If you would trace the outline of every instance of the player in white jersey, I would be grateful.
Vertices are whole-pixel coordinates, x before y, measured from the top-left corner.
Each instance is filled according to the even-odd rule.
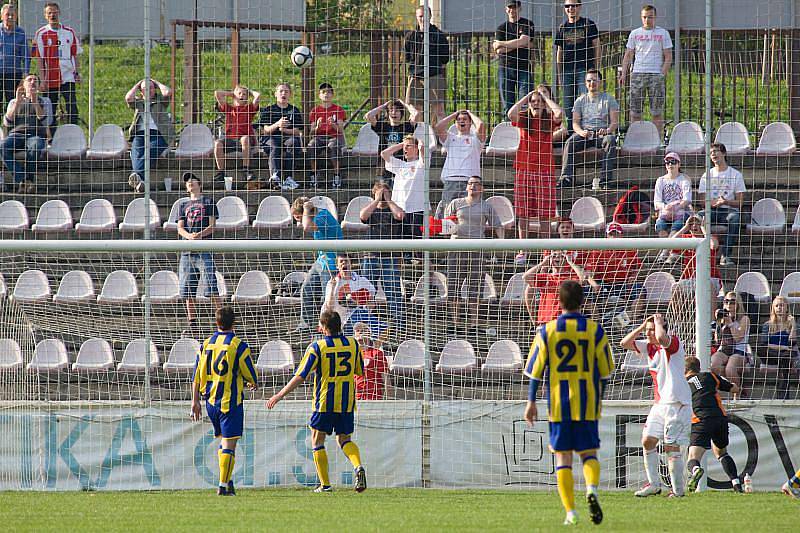
[[[685,494],[684,484],[685,459],[680,448],[689,444],[692,410],[691,392],[684,373],[684,360],[686,355],[680,339],[675,335],[668,334],[663,316],[656,313],[622,339],[621,346],[648,359],[649,370],[654,382],[655,402],[650,411],[643,430],[642,440],[645,462],[645,470],[648,483],[634,494],[639,497],[661,494],[659,467],[658,441],[662,441],[668,461],[672,492],[677,497]],[[643,331],[646,340],[636,340]]]

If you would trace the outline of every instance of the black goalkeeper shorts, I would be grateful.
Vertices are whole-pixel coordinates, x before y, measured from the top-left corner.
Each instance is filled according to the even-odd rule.
[[[703,419],[698,422],[692,424],[690,442],[690,446],[698,446],[708,450],[711,449],[711,442],[718,448],[725,448],[729,445],[728,417],[714,417],[712,418]]]

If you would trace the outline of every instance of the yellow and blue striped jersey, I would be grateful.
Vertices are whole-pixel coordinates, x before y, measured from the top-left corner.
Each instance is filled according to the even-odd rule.
[[[596,421],[600,419],[604,382],[614,370],[614,360],[605,332],[599,324],[579,313],[564,313],[557,318],[541,326],[532,344],[524,374],[535,380],[542,380],[546,372],[549,383],[547,395],[550,422],[573,421]]]
[[[244,381],[257,385],[256,372],[252,362],[250,349],[246,343],[232,332],[224,332],[218,331],[204,341],[196,360],[194,376],[194,382],[199,384],[201,393],[208,402],[214,405],[222,412],[227,412],[243,403],[244,395]]]
[[[312,342],[308,347],[295,375],[308,379],[309,375],[313,376],[313,388],[312,399],[313,411],[324,413],[349,413],[355,409],[355,375],[361,376],[364,372],[362,352],[358,343],[353,337],[339,336],[327,336],[322,339]]]

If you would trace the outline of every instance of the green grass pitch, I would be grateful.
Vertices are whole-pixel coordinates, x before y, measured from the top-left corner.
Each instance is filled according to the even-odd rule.
[[[331,494],[313,494],[307,489],[274,489],[258,490],[241,488],[236,497],[219,497],[212,491],[112,492],[5,492],[0,497],[0,521],[5,531],[298,531],[399,531],[415,533],[421,531],[550,531],[561,528],[564,514],[556,493],[486,490],[370,489],[360,495],[342,488]],[[779,493],[758,493],[749,495],[715,492],[692,495],[678,500],[659,497],[638,500],[629,492],[600,493],[605,517],[600,527],[609,531],[661,531],[694,533],[702,531],[795,531],[800,511],[800,503]],[[581,494],[576,494],[580,519],[578,529],[593,529]]]

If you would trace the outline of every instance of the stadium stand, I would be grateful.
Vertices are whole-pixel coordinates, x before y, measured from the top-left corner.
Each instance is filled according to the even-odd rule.
[[[727,155],[745,154],[751,150],[750,135],[745,126],[738,122],[728,122],[721,125],[717,131],[714,142],[724,144],[727,150]]]
[[[400,344],[395,351],[394,357],[390,365],[390,373],[395,374],[408,374],[406,373],[418,374],[422,372],[425,364],[425,347],[422,341],[414,339],[407,339]]]
[[[447,297],[447,279],[445,275],[440,272],[432,271],[431,274],[432,276],[430,284],[431,293],[430,298],[430,303],[442,303]],[[424,303],[425,293],[425,289],[424,278],[421,276],[416,284],[414,292],[410,299],[412,303],[420,304]]]
[[[144,198],[135,198],[127,207],[122,221],[119,225],[120,232],[143,232],[147,224],[147,210]],[[152,231],[161,227],[161,220],[157,204],[151,199],[149,203],[149,226]]]
[[[652,122],[646,121],[638,121],[630,124],[625,134],[624,142],[620,150],[620,155],[653,155],[658,151],[662,144],[658,129]]]
[[[775,234],[784,232],[786,221],[786,214],[780,201],[773,198],[762,198],[753,205],[751,211],[751,222],[746,225],[747,232],[756,233],[766,233]]]
[[[82,270],[73,270],[66,273],[62,278],[55,295],[53,297],[53,302],[60,303],[77,303],[95,300],[96,296],[93,282],[88,273]]]
[[[35,222],[32,227],[32,231],[45,233],[50,232],[64,232],[73,229],[73,218],[69,206],[62,200],[47,200],[39,209]]]
[[[486,149],[486,155],[511,155],[515,154],[519,146],[520,138],[519,129],[511,125],[511,122],[501,122],[495,126],[492,130],[488,145]]]
[[[115,124],[104,124],[97,129],[86,152],[86,158],[89,160],[106,160],[111,161],[123,159],[128,148],[128,145],[121,127]]]
[[[179,297],[179,280],[176,272],[165,270],[154,272],[151,276],[149,286],[149,294],[151,302],[156,303],[173,303],[178,301]]]
[[[174,151],[174,154],[177,159],[198,159],[209,158],[213,151],[213,134],[205,124],[189,124],[180,133],[177,147]]]
[[[673,129],[670,135],[668,144],[666,148],[666,152],[676,152],[681,155],[700,154],[704,152],[705,148],[703,131],[699,124],[691,121],[685,121],[677,124]]]
[[[0,339],[0,372],[6,371],[7,372],[16,371],[22,368],[23,364],[23,359],[20,347],[16,340],[8,338]]]
[[[117,220],[113,205],[106,199],[100,198],[96,198],[89,201],[84,207],[81,214],[80,221],[76,224],[75,229],[76,233],[90,233],[111,232],[117,228]]]
[[[454,339],[447,342],[443,348],[438,362],[436,366],[436,370],[442,372],[461,372],[471,370],[475,368],[477,364],[477,360],[474,348],[470,342],[465,340]]]
[[[784,297],[793,305],[800,303],[800,272],[791,272],[782,281],[778,294]]]
[[[262,346],[255,364],[256,371],[266,374],[289,374],[293,372],[295,367],[294,359],[291,347],[286,341],[278,339],[269,341]]]
[[[48,159],[59,160],[72,160],[81,159],[85,156],[87,149],[87,143],[85,135],[80,126],[73,124],[62,124],[56,128],[51,143],[46,151]]]
[[[19,233],[29,228],[30,223],[27,208],[19,200],[7,200],[0,203],[0,232],[5,233]]]
[[[767,302],[771,301],[771,291],[769,282],[764,274],[757,272],[743,272],[737,279],[734,288],[734,292],[739,293],[746,293],[751,294],[756,301],[761,302]]]
[[[130,272],[123,270],[119,270],[109,273],[104,282],[100,293],[96,301],[101,304],[125,304],[135,302],[139,297],[139,293],[135,277]]]
[[[223,230],[233,230],[249,226],[249,217],[246,206],[243,200],[236,196],[226,196],[217,201],[217,208],[219,213],[219,217],[216,221],[216,228]]]
[[[290,209],[290,205],[287,199],[281,196],[267,196],[259,204],[257,213],[253,222],[253,227],[257,229],[268,229],[273,230],[287,228],[291,227],[293,220]]]
[[[361,222],[360,215],[360,211],[367,205],[372,202],[372,198],[368,196],[357,196],[350,200],[347,206],[341,225],[343,231],[357,233],[363,233],[370,229],[368,225]]]
[[[144,373],[147,359],[147,339],[135,339],[128,343],[124,351],[122,358],[117,367],[117,371],[121,372],[138,373]],[[150,341],[149,351],[150,355],[150,370],[151,372],[158,368],[160,361],[159,352],[154,342]]]
[[[200,345],[198,341],[188,338],[180,338],[174,344],[170,350],[167,360],[163,366],[165,372],[187,374],[191,372],[195,364],[196,356],[200,349]]]
[[[233,302],[244,303],[268,303],[272,295],[272,286],[269,277],[263,271],[255,270],[251,270],[243,274],[240,278],[231,299]]]
[[[20,275],[14,287],[13,299],[20,303],[31,303],[49,300],[51,295],[51,290],[48,278],[45,273],[40,270],[32,269],[24,272]]]
[[[67,351],[63,341],[59,339],[51,338],[40,340],[36,345],[30,362],[27,366],[28,372],[43,373],[59,372],[67,369],[69,365],[69,361]]]
[[[515,341],[506,339],[496,341],[489,347],[485,361],[481,366],[482,373],[514,373],[520,371],[523,363],[522,354],[519,346]]]
[[[106,371],[113,369],[114,365],[114,359],[113,352],[109,343],[105,339],[95,338],[91,338],[84,341],[80,348],[76,359],[72,366],[72,370],[84,373]]]
[[[756,153],[760,155],[769,155],[773,156],[782,155],[790,155],[796,151],[796,142],[794,133],[789,125],[783,122],[772,122],[765,127],[762,133]]]

